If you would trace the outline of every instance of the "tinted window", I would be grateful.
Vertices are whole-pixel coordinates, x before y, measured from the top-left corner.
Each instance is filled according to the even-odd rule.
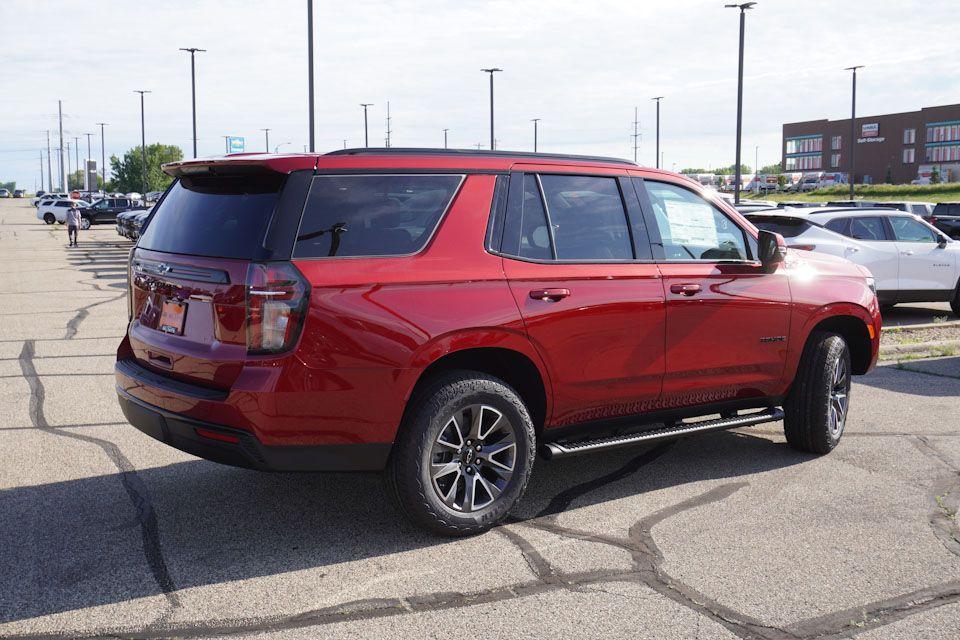
[[[545,211],[536,177],[528,173],[524,178],[523,200],[520,212],[519,233],[519,245],[516,254],[522,257],[545,260],[553,258],[549,229]]]
[[[847,235],[852,238],[860,240],[877,241],[881,241],[886,240],[886,237],[883,222],[879,217],[856,217],[849,220],[849,229]]]
[[[434,231],[462,180],[460,175],[342,175],[317,177],[313,180],[294,250],[294,257],[375,256],[412,254],[422,249]]]
[[[634,258],[626,216],[616,178],[580,176],[541,175],[540,179],[553,232],[557,258],[563,260],[629,260]]]
[[[798,236],[811,227],[810,223],[804,220],[797,218],[790,218],[778,216],[769,216],[747,215],[747,218],[759,229],[778,233],[785,238],[793,238]]]
[[[839,218],[829,221],[825,226],[827,229],[843,235],[848,235],[848,226],[849,218]]]
[[[55,205],[57,207],[61,207],[66,208],[70,207],[72,203],[68,202],[60,201],[62,202],[56,202]]]
[[[891,217],[889,220],[894,232],[895,237],[897,241],[908,242],[928,242],[933,243],[939,241],[934,233],[927,227],[915,219],[904,217]]]
[[[156,251],[206,256],[247,259],[251,258],[261,244],[276,205],[284,176],[270,173],[259,175],[231,176],[194,176],[181,178],[170,190],[138,244],[142,248]]]
[[[671,184],[649,181],[644,181],[660,233],[666,260],[748,260],[745,233],[722,212],[711,204],[691,191]]]

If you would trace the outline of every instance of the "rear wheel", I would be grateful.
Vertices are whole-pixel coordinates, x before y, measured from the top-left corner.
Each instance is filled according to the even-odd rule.
[[[523,494],[533,467],[535,452],[535,434],[529,412],[517,393],[503,381],[481,373],[458,371],[440,376],[415,398],[397,438],[387,472],[387,482],[402,513],[416,525],[442,535],[461,536],[479,533],[495,525],[505,517]]]
[[[49,212],[44,214],[43,219],[46,224],[51,225],[55,223],[56,221],[55,215]]]
[[[787,441],[793,447],[804,452],[827,454],[838,444],[843,433],[848,412],[851,386],[851,360],[848,346],[842,337],[833,333],[815,332],[808,340],[792,387],[785,404],[784,428]]]
[[[960,284],[959,282],[956,288],[954,296],[950,303],[952,311],[955,315],[960,316]]]
[[[89,218],[83,217],[81,220],[80,224],[80,228],[84,230],[88,230],[91,226],[91,221]]]

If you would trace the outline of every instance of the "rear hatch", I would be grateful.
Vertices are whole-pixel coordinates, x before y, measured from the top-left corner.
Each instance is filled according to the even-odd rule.
[[[178,380],[220,390],[229,389],[250,357],[272,357],[287,347],[295,327],[283,313],[284,306],[306,304],[307,288],[288,262],[311,170],[283,174],[263,169],[231,174],[220,170],[181,176],[156,206],[130,258],[130,323],[128,333],[133,356],[142,367]],[[264,316],[274,321],[273,333],[259,325]]]

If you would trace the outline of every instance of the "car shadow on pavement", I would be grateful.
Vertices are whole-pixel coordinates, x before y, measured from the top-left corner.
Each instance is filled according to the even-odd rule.
[[[319,568],[316,580],[337,565],[433,547],[470,547],[475,542],[434,537],[407,524],[388,499],[379,474],[269,474],[234,468],[198,459],[144,469],[0,491],[0,537],[8,542],[0,551],[0,623],[121,602],[190,588]],[[631,448],[550,462],[538,460],[528,490],[513,517],[524,520],[702,481],[745,477],[801,463],[812,458],[773,441],[741,432],[721,432],[645,448]],[[155,563],[163,563],[169,586],[160,589]],[[366,563],[363,574],[382,570],[383,563]],[[130,487],[136,485],[145,493],[131,503]],[[90,450],[78,447],[77,455],[86,455]],[[149,529],[159,533],[151,543]]]

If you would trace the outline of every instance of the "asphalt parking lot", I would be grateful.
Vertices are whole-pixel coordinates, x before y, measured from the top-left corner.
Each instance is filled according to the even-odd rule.
[[[204,637],[218,635],[323,638],[792,638],[960,638],[960,534],[955,513],[960,502],[960,358],[941,359],[934,375],[885,366],[856,381],[845,439],[829,457],[817,458],[787,449],[778,424],[704,436],[644,448],[538,464],[528,492],[510,523],[475,538],[456,540],[437,539],[408,526],[390,506],[375,475],[263,474],[199,460],[155,442],[125,424],[114,397],[113,353],[126,324],[125,271],[129,243],[105,225],[80,233],[80,247],[69,249],[64,227],[39,224],[28,201],[0,200],[0,539],[0,637]]]

